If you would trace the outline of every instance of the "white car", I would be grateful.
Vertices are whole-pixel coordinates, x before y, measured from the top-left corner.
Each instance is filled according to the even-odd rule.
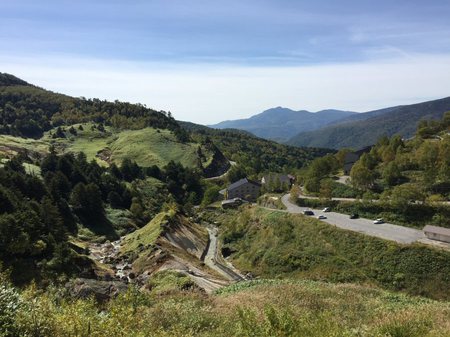
[[[330,207],[326,207],[321,211],[324,212],[330,212],[331,211]]]
[[[384,222],[385,221],[381,218],[379,218],[375,220],[372,222],[375,224],[383,224]]]
[[[324,215],[320,215],[316,218],[319,219],[326,219],[328,218]]]

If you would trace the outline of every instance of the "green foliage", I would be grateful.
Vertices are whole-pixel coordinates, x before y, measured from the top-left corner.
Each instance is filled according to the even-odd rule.
[[[334,227],[300,215],[291,215],[275,211],[271,212],[260,209],[249,208],[243,213],[228,219],[224,223],[223,241],[226,247],[235,252],[232,256],[239,269],[250,271],[254,274],[265,277],[294,277],[324,280],[335,282],[370,282],[389,289],[400,290],[413,294],[443,299],[450,299],[450,292],[448,286],[450,282],[450,253],[418,245],[405,246],[352,232],[338,229]]]
[[[260,280],[240,283],[226,288],[217,295],[207,296],[196,290],[185,276],[174,272],[164,271],[155,275],[150,292],[145,293],[133,288],[104,304],[98,305],[91,299],[67,299],[55,288],[41,293],[32,287],[26,289],[18,299],[23,303],[16,311],[11,326],[14,332],[11,336],[95,336],[198,336],[202,337],[293,336],[331,337],[352,336],[370,337],[375,336],[447,336],[449,331],[448,322],[449,304],[382,291],[374,288],[351,285],[336,285],[321,282],[285,280]]]
[[[305,187],[307,191],[315,193],[319,192],[321,188],[321,180],[327,178],[336,172],[338,168],[338,162],[337,158],[333,155],[327,155],[323,157],[318,158],[311,162],[306,171],[303,178]]]
[[[382,177],[387,185],[389,186],[393,186],[397,184],[402,176],[401,172],[397,164],[393,161],[386,165],[382,172]]]
[[[370,154],[365,153],[361,157],[353,166],[350,173],[351,180],[353,185],[358,188],[362,190],[367,191],[371,187],[372,187],[376,177],[373,171],[373,158]]]
[[[228,171],[227,178],[228,182],[231,183],[235,182],[243,178],[247,177],[248,174],[243,167],[239,165],[234,165],[236,166],[232,166],[230,170]]]
[[[125,253],[136,251],[140,247],[147,247],[153,245],[163,230],[165,225],[169,222],[173,215],[171,212],[162,212],[152,219],[148,224],[136,231],[127,236],[123,241],[122,252]]]
[[[205,207],[209,205],[218,200],[219,200],[220,196],[219,192],[221,189],[219,186],[215,185],[211,185],[207,187],[204,193],[203,198],[201,204],[204,208]]]
[[[421,229],[426,225],[430,224],[450,228],[450,210],[448,206],[439,203],[431,204],[420,204],[408,202],[406,205],[401,205],[404,207],[399,207],[390,202],[386,202],[382,200],[372,199],[377,195],[365,194],[363,200],[354,202],[346,201],[327,201],[311,199],[299,199],[297,204],[304,207],[318,208],[331,207],[336,211],[340,213],[349,214],[357,213],[361,217],[370,219],[374,219],[382,217],[386,221],[403,226]]]
[[[345,123],[341,120],[338,124],[326,126],[320,129],[308,132],[303,132],[289,140],[287,144],[299,146],[311,146],[337,149],[348,148],[359,149],[376,143],[378,139],[384,135],[390,137],[396,134],[406,138],[414,136],[418,124],[422,119],[433,120],[440,120],[450,108],[450,98],[447,98],[411,105],[401,106],[378,110],[358,115],[354,117],[350,117]],[[434,130],[429,130],[429,134],[434,132]]]
[[[265,194],[261,196],[260,196],[257,201],[258,205],[260,205],[267,208],[276,209],[280,209],[282,210],[287,208],[284,205],[281,200],[282,195],[280,194]]]
[[[12,287],[3,275],[0,275],[0,336],[3,337],[18,336],[19,334],[16,324],[16,316],[20,309],[21,310],[24,305],[23,301],[19,294],[17,290]]]
[[[332,184],[332,196],[338,198],[356,198],[360,196],[360,191],[356,189],[349,185],[333,181]]]
[[[424,201],[424,195],[422,191],[416,185],[412,184],[403,184],[393,188],[391,192],[390,197],[392,204],[396,207],[403,210],[407,207],[409,203],[419,201]]]
[[[190,290],[195,288],[195,284],[189,277],[184,274],[173,271],[167,270],[153,274],[147,285],[147,287],[153,295],[159,295],[159,296],[164,294]]]
[[[143,105],[126,103],[117,101],[113,102],[102,101],[98,99],[75,98],[51,92],[28,84],[7,74],[3,74],[0,83],[0,113],[2,122],[0,126],[0,133],[25,137],[40,138],[44,132],[62,125],[72,125],[77,123],[92,122],[111,125],[118,129],[139,129],[150,127],[173,130],[180,141],[186,141],[188,137],[172,117],[164,112],[159,112],[148,108]],[[55,137],[66,137],[62,129],[57,129]]]
[[[181,164],[171,161],[164,167],[163,180],[167,185],[167,189],[174,199],[181,205],[185,205],[186,203],[197,204],[202,200],[203,192],[199,174],[195,171],[191,169],[183,167]]]
[[[333,195],[333,189],[334,185],[332,180],[328,179],[323,179],[325,180],[321,180],[320,185],[320,189],[319,194],[320,198],[331,200],[331,199]]]
[[[90,184],[86,185],[83,183],[78,183],[74,188],[71,195],[70,202],[76,212],[81,215],[89,219],[95,220],[104,215],[104,209],[102,199],[101,192],[98,186],[94,184]]]
[[[419,137],[424,138],[428,138],[432,137],[438,133],[439,132],[446,129],[450,126],[450,111],[446,111],[448,112],[445,112],[441,121],[433,120],[421,120],[418,124],[416,134]]]
[[[103,166],[108,166],[112,164],[121,165],[124,160],[130,160],[137,163],[141,167],[150,167],[156,165],[161,168],[172,160],[192,168],[197,168],[197,163],[200,158],[197,152],[199,144],[191,141],[181,142],[176,136],[175,132],[171,130],[166,130],[147,127],[136,130],[130,130],[116,129],[111,126],[106,126],[103,132],[99,131],[94,123],[79,124],[79,126],[84,126],[82,131],[78,131],[76,135],[72,135],[68,131],[65,138],[49,139],[49,135],[47,132],[42,139],[53,144],[59,149],[66,153],[70,152],[74,153],[83,152],[85,153],[89,161],[94,159]],[[202,149],[202,168],[207,167],[212,164],[212,158],[215,152],[203,146]]]
[[[236,162],[246,175],[250,177],[256,178],[259,173],[268,172],[275,172],[282,173],[291,172],[304,166],[311,160],[334,151],[333,150],[314,148],[302,148],[284,145],[271,141],[255,137],[245,132],[234,130],[220,130],[212,129],[192,124],[183,123],[184,127],[189,129],[192,133],[192,137],[202,143],[214,143],[221,152],[230,160]]]

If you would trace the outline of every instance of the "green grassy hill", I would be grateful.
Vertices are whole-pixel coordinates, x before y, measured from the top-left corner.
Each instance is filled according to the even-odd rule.
[[[171,161],[180,162],[184,167],[196,168],[201,159],[203,168],[211,165],[214,153],[210,149],[195,142],[189,142],[183,143],[178,140],[172,131],[149,128],[138,130],[113,131],[111,127],[106,127],[105,132],[90,129],[94,124],[88,123],[86,124],[75,124],[74,127],[77,131],[77,135],[72,135],[66,131],[66,138],[52,138],[55,128],[45,133],[41,139],[24,138],[7,135],[0,135],[0,158],[9,158],[24,150],[36,156],[42,156],[49,152],[50,146],[54,146],[59,153],[73,153],[84,152],[89,160],[96,160],[100,165],[107,166],[112,163],[120,164],[126,157],[143,167],[149,167],[155,165],[162,167]],[[199,159],[198,151],[199,147],[204,157]],[[78,130],[79,125],[83,127],[82,131]]]
[[[385,288],[440,299],[450,299],[450,252],[427,247],[423,245],[402,245],[353,232],[342,230],[314,219],[301,215],[292,215],[276,211],[269,211],[255,207],[242,210],[234,214],[230,211],[224,214],[221,220],[223,233],[222,238],[225,248],[232,253],[231,258],[241,270],[251,272],[255,275],[267,278],[273,277],[324,280],[335,282],[352,282],[375,285]]]
[[[82,124],[83,130],[79,130],[79,124],[73,126],[77,131],[77,135],[72,135],[66,131],[67,138],[51,139],[54,129],[44,137],[49,144],[53,144],[62,152],[84,152],[87,156],[89,160],[94,159],[106,166],[113,162],[119,165],[126,157],[143,167],[148,167],[155,165],[162,167],[172,160],[180,163],[186,167],[196,167],[200,159],[197,152],[199,147],[205,157],[203,160],[202,165],[206,166],[210,164],[212,159],[213,153],[208,149],[195,142],[187,142],[183,143],[178,140],[172,131],[162,129],[146,128],[138,130],[129,130],[117,131],[110,127],[106,127],[104,132],[92,128],[93,124]]]

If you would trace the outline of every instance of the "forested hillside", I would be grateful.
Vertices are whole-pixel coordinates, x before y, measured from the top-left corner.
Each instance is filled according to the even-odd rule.
[[[192,137],[200,141],[213,142],[228,159],[237,163],[242,170],[243,174],[254,176],[266,172],[287,172],[301,168],[313,159],[335,151],[323,148],[312,148],[288,146],[254,136],[245,131],[232,129],[218,130],[191,123],[181,122],[181,125],[192,133]]]
[[[75,98],[46,90],[31,85],[11,75],[0,73],[0,134],[7,134],[24,137],[41,138],[44,132],[62,125],[71,125],[77,123],[90,122],[103,123],[118,129],[140,129],[146,127],[150,127],[173,130],[183,141],[186,136],[173,118],[167,113],[150,109],[142,105],[116,101],[111,102],[94,99]]]
[[[291,145],[300,146],[324,147],[338,149],[347,147],[356,150],[365,146],[375,144],[378,139],[382,136],[390,137],[397,134],[404,138],[408,138],[413,136],[420,120],[441,119],[445,111],[450,111],[450,97],[441,99],[417,104],[396,107],[368,112],[352,116],[336,124],[313,131],[300,133],[296,136],[291,138],[287,143]]]
[[[409,140],[403,140],[400,136],[386,137],[381,137],[368,153],[364,153],[353,166],[350,172],[350,184],[343,184],[336,181],[336,177],[341,172],[348,149],[340,150],[336,155],[330,155],[314,160],[300,175],[300,180],[306,193],[322,197],[324,201],[334,197],[363,198],[363,203],[328,202],[335,208],[347,213],[356,213],[363,214],[370,218],[383,217],[390,221],[407,226],[422,228],[428,224],[446,227],[450,227],[450,210],[445,203],[450,200],[450,112],[446,112],[441,120],[421,121],[414,137]],[[301,201],[312,206],[313,201]]]
[[[54,279],[60,274],[92,275],[94,269],[92,263],[87,257],[72,250],[69,242],[75,238],[86,241],[93,240],[113,240],[145,223],[154,217],[164,206],[172,202],[186,206],[201,202],[202,190],[199,174],[172,161],[161,170],[156,166],[144,169],[129,160],[124,160],[121,166],[112,165],[107,169],[100,166],[94,161],[88,162],[84,153],[59,156],[52,152],[39,163],[39,172],[27,173],[25,169],[31,160],[25,156],[18,156],[7,162],[4,168],[0,168],[0,258],[4,268],[10,268],[12,281],[20,284],[31,280]]]

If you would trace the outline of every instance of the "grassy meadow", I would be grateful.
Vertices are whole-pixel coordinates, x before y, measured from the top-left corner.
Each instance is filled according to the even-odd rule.
[[[199,145],[195,143],[180,143],[176,138],[171,131],[151,128],[146,128],[139,130],[127,130],[118,132],[114,132],[112,128],[106,127],[106,132],[91,129],[91,125],[87,124],[83,126],[83,131],[78,130],[76,136],[70,136],[66,139],[59,139],[55,140],[55,144],[66,152],[85,152],[89,160],[95,159],[101,163],[107,164],[103,158],[97,155],[100,151],[104,151],[105,155],[109,156],[109,161],[119,164],[127,157],[142,167],[148,167],[155,165],[162,167],[172,160],[176,162],[180,162],[183,166],[191,167],[197,163],[197,150]],[[213,154],[203,149],[203,153],[212,158]]]
[[[186,167],[195,167],[198,161],[198,143],[180,143],[171,130],[148,128],[137,130],[114,131],[112,127],[105,127],[105,132],[93,127],[94,123],[73,124],[76,134],[72,134],[66,130],[66,138],[53,138],[56,129],[46,132],[42,138],[38,140],[7,135],[0,135],[0,158],[10,158],[22,149],[43,154],[48,153],[50,146],[54,146],[58,152],[64,153],[69,152],[75,153],[84,152],[89,160],[96,160],[100,165],[107,166],[112,162],[119,164],[127,157],[142,167],[148,167],[155,165],[162,167],[172,160],[180,163]],[[202,152],[205,157],[202,165],[206,166],[211,163],[214,154],[206,148],[201,147]]]

